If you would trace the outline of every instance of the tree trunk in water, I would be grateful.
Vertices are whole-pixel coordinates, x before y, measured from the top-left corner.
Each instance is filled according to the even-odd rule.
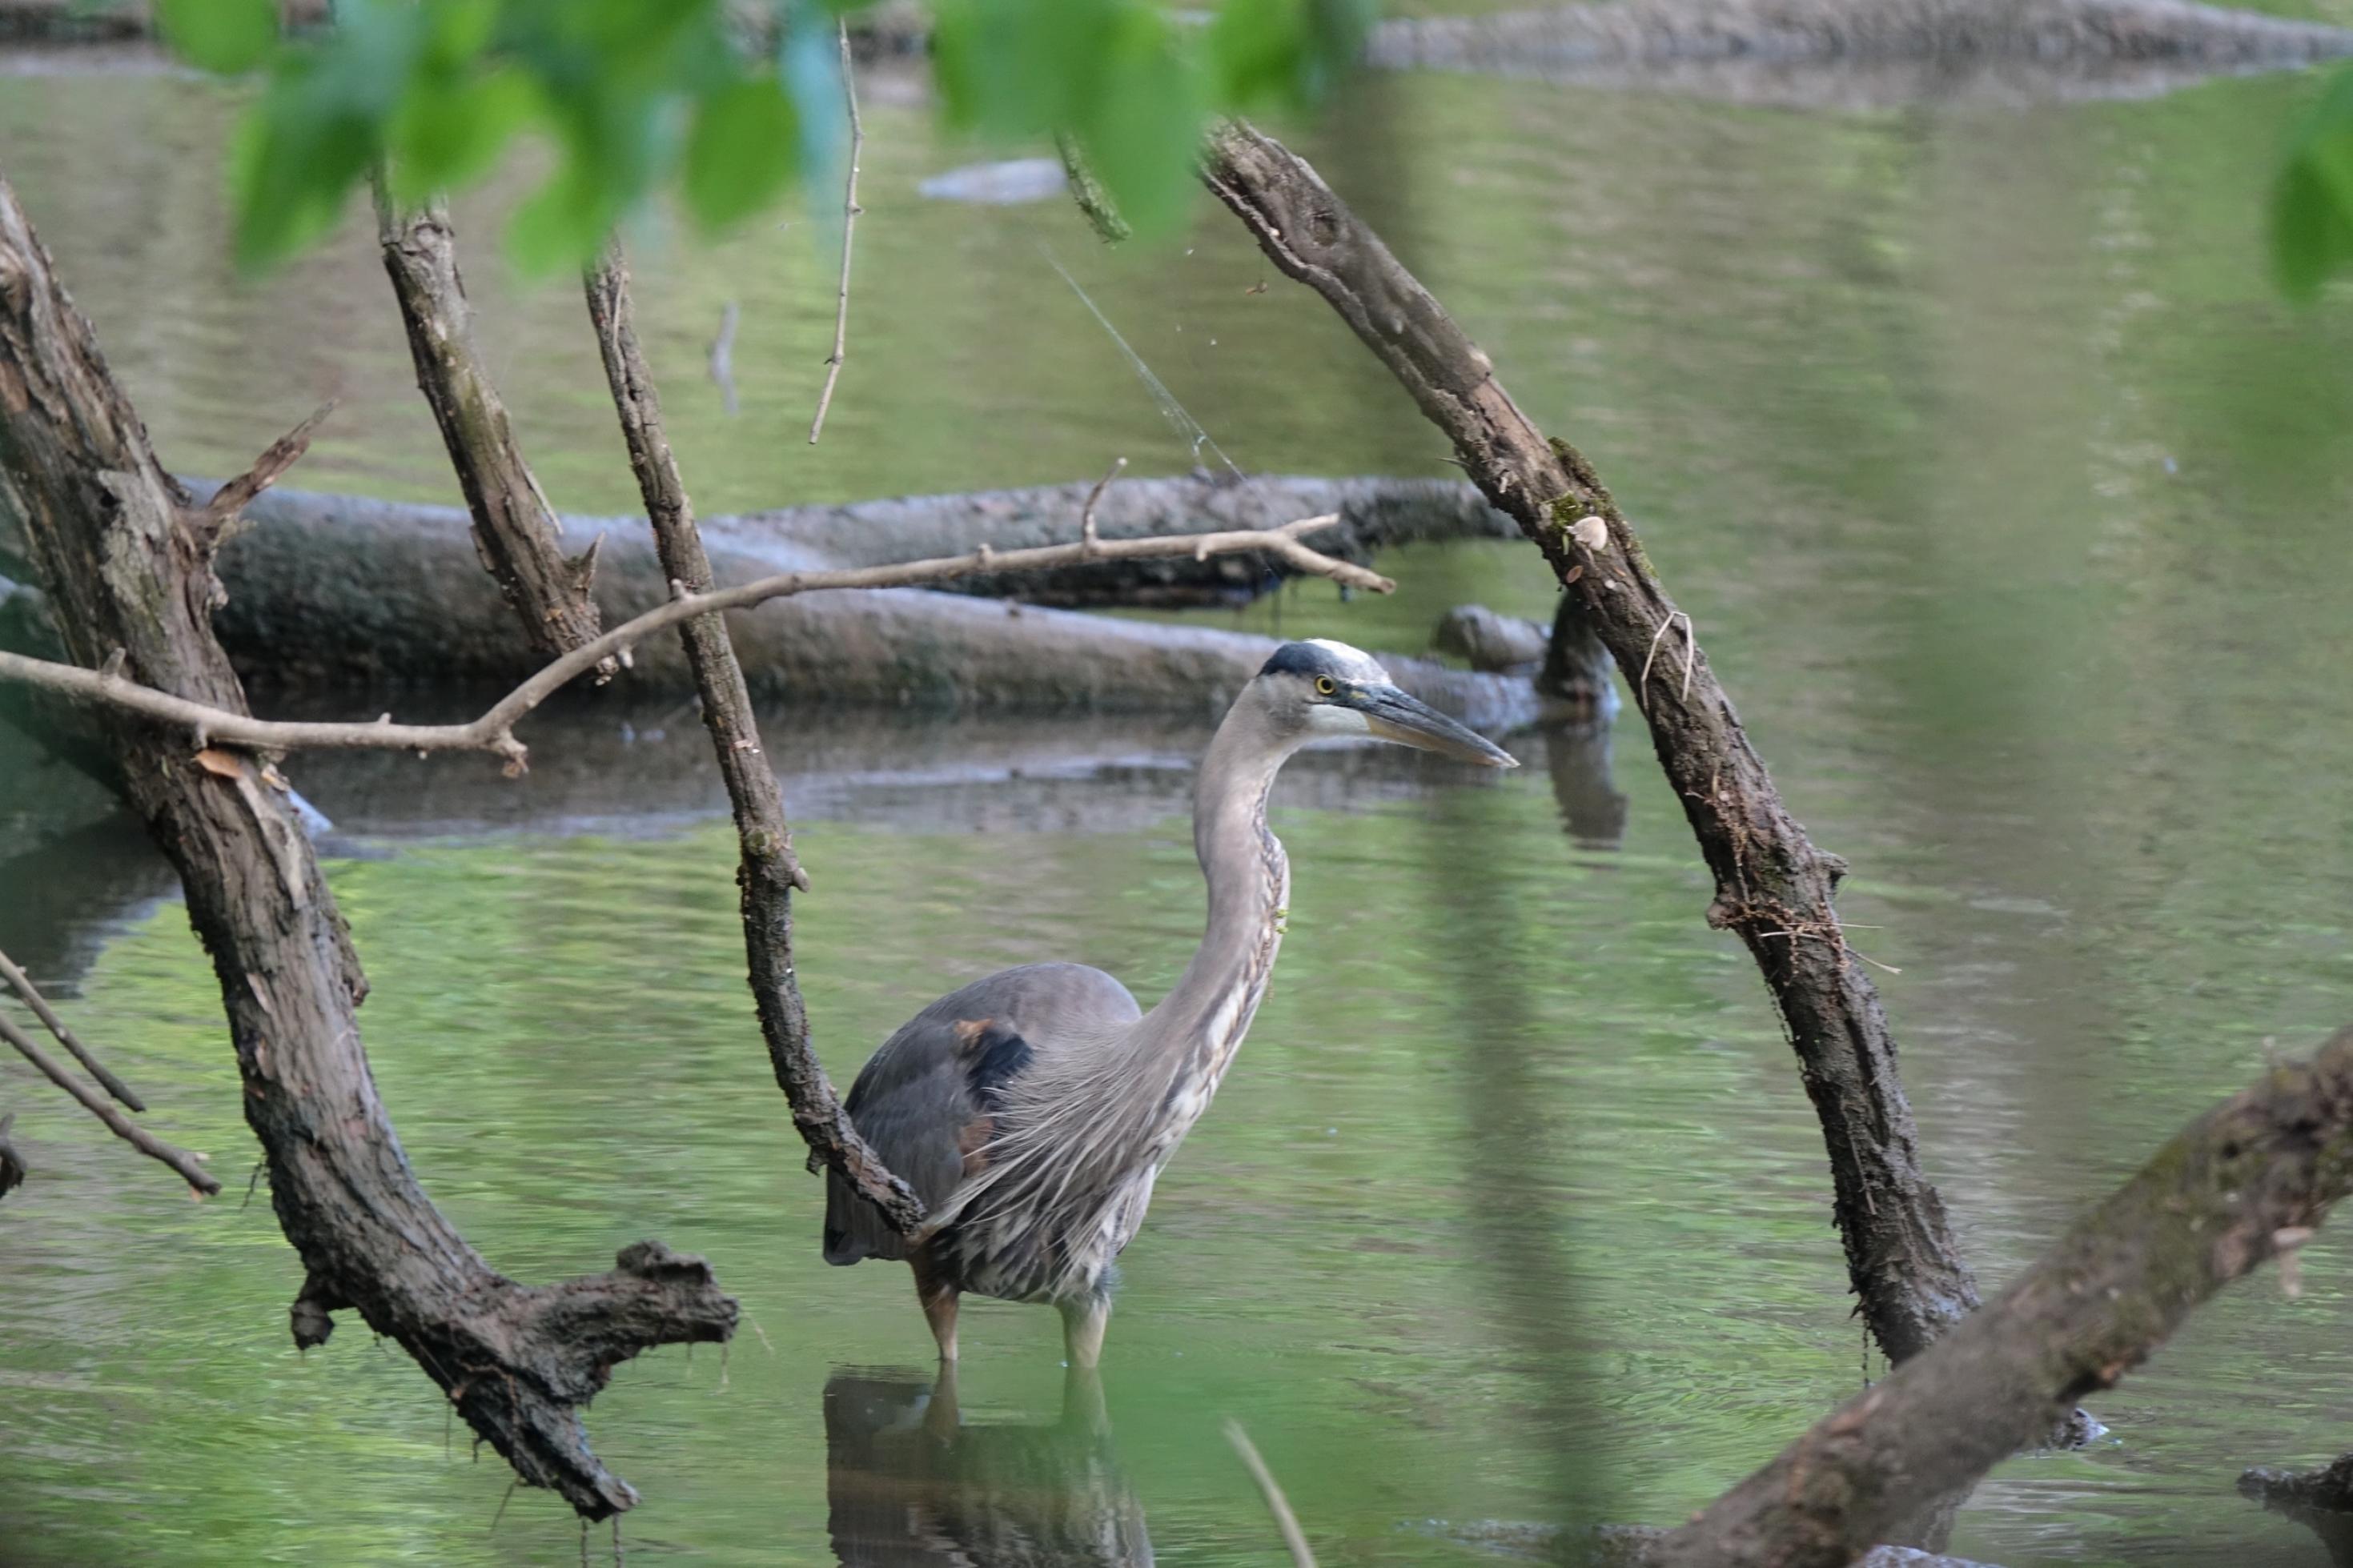
[[[1816,848],[1788,812],[1692,635],[1690,622],[1667,596],[1636,537],[1588,464],[1567,445],[1545,440],[1495,379],[1491,362],[1302,158],[1247,125],[1235,123],[1211,134],[1203,176],[1280,269],[1321,292],[1451,440],[1470,478],[1545,553],[1584,621],[1633,685],[1661,761],[1717,882],[1708,923],[1736,932],[1748,947],[1783,1016],[1826,1138],[1852,1286],[1874,1337],[1893,1363],[1913,1357],[1977,1307],[1977,1285],[1955,1247],[1938,1194],[1919,1170],[1915,1124],[1897,1076],[1894,1046],[1874,987],[1843,941],[1832,898],[1844,864]]]
[[[131,801],[183,880],[191,921],[216,963],[239,1069],[246,1114],[266,1153],[274,1207],[307,1272],[290,1315],[298,1345],[323,1342],[334,1310],[351,1309],[413,1355],[473,1428],[511,1461],[523,1482],[554,1489],[589,1519],[630,1507],[636,1495],[590,1452],[578,1414],[619,1363],[653,1345],[728,1339],[738,1313],[703,1263],[644,1241],[622,1251],[615,1272],[534,1288],[504,1278],[475,1253],[420,1190],[375,1090],[355,1019],[367,986],[340,914],[273,770],[247,756],[198,749],[135,720],[111,714],[102,721]],[[242,711],[244,692],[208,623],[218,593],[210,556],[217,536],[199,528],[188,494],[164,472],[7,186],[0,182],[0,484],[48,584],[56,624],[69,657],[90,668],[117,658],[131,679],[204,703]]]
[[[2281,1067],[2178,1135],[2133,1179],[2074,1227],[2010,1288],[1926,1351],[1818,1424],[1781,1455],[1661,1543],[1651,1561],[1665,1568],[1842,1568],[1926,1503],[1972,1483],[1992,1466],[2042,1436],[2084,1394],[2111,1386],[2151,1354],[2200,1303],[2264,1260],[2301,1247],[2329,1206],[2353,1188],[2353,1027],[2336,1035],[2310,1062]]]

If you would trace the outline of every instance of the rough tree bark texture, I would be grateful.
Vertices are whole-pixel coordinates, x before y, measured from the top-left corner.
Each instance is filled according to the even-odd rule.
[[[813,1156],[840,1172],[905,1235],[923,1221],[923,1205],[858,1134],[810,1045],[808,1022],[793,965],[792,891],[808,885],[791,847],[780,787],[761,741],[748,690],[723,616],[698,616],[681,626],[681,639],[739,833],[739,885],[752,990],[773,1069]],[[626,259],[616,244],[585,280],[586,300],[617,413],[665,573],[691,591],[706,591],[714,582],[685,488],[662,428],[658,398],[634,331]]]
[[[575,560],[563,556],[555,517],[514,441],[506,411],[474,349],[470,307],[457,263],[454,237],[445,205],[437,199],[414,214],[397,214],[379,174],[375,192],[382,254],[404,321],[420,389],[439,427],[473,520],[475,542],[481,561],[519,616],[534,652],[551,658],[593,639],[601,628],[598,608],[590,592],[597,552],[594,542]]]
[[[2081,1396],[2113,1384],[2148,1356],[2205,1299],[2268,1258],[2303,1245],[2329,1205],[2353,1189],[2353,1027],[2338,1032],[2309,1063],[2282,1066],[2179,1134],[2132,1180],[2078,1224],[2010,1288],[1924,1352],[1818,1424],[1782,1454],[1662,1543],[1652,1561],[1669,1568],[1842,1568],[1927,1500],[1959,1489],[2051,1428]]]
[[[1546,440],[1495,379],[1490,361],[1301,157],[1249,126],[1234,123],[1212,133],[1203,172],[1209,187],[1243,222],[1278,268],[1322,293],[1451,439],[1472,480],[1541,548],[1585,622],[1634,685],[1658,753],[1718,885],[1707,921],[1737,934],[1750,950],[1781,1012],[1826,1137],[1851,1280],[1873,1336],[1893,1363],[1915,1356],[1978,1305],[1976,1283],[1955,1247],[1939,1196],[1919,1169],[1914,1121],[1897,1077],[1894,1046],[1874,987],[1842,940],[1832,897],[1843,863],[1816,848],[1789,812],[1639,542],[1591,467],[1567,445]]]
[[[216,963],[241,1077],[246,1114],[268,1157],[273,1205],[307,1272],[291,1312],[298,1344],[323,1342],[334,1310],[356,1309],[373,1330],[401,1343],[527,1483],[553,1488],[591,1519],[631,1506],[636,1495],[591,1453],[577,1414],[620,1362],[658,1344],[727,1339],[738,1314],[704,1264],[646,1241],[623,1250],[615,1272],[533,1288],[502,1277],[474,1252],[419,1189],[375,1088],[355,1018],[367,986],[341,915],[271,771],[249,757],[200,750],[132,721],[107,721],[132,802],[182,878],[192,923]],[[218,587],[189,496],[164,470],[5,183],[0,181],[0,500],[20,519],[50,590],[58,627],[74,661],[94,667],[119,657],[131,679],[208,704],[242,711],[243,691],[208,624]]]

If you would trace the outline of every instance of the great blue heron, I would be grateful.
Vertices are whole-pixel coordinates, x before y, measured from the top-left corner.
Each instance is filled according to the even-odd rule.
[[[1195,845],[1208,885],[1208,919],[1200,947],[1175,987],[1147,1014],[1109,973],[1066,962],[1021,965],[976,981],[933,1003],[897,1031],[863,1067],[846,1102],[856,1127],[927,1207],[926,1226],[907,1242],[837,1174],[829,1177],[823,1256],[844,1266],[870,1257],[907,1259],[944,1363],[955,1362],[960,1293],[1053,1304],[1061,1311],[1071,1366],[1096,1364],[1109,1312],[1110,1267],[1141,1224],[1156,1174],[1210,1101],[1263,996],[1288,915],[1288,861],[1264,820],[1268,793],[1282,763],[1314,738],[1365,734],[1493,767],[1517,765],[1504,751],[1399,690],[1372,657],[1340,643],[1320,640],[1284,644],[1243,689],[1209,744],[1195,785]]]

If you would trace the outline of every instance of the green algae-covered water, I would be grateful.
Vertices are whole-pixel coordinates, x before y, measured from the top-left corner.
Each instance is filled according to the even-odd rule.
[[[1637,727],[1613,749],[1523,736],[1524,771],[1480,780],[1393,755],[1304,759],[1277,793],[1296,893],[1275,987],[1219,1100],[1160,1184],[1113,1324],[1103,1427],[1053,1436],[1063,1395],[1052,1314],[981,1302],[966,1314],[959,1446],[924,1447],[929,1342],[902,1269],[818,1261],[819,1184],[806,1175],[743,993],[729,832],[691,715],[610,700],[547,721],[520,785],[463,761],[337,760],[295,770],[337,826],[330,873],[375,987],[363,1016],[382,1091],[428,1191],[496,1266],[524,1279],[594,1270],[641,1236],[709,1256],[761,1333],[627,1364],[588,1416],[596,1447],[648,1500],[623,1523],[636,1562],[1274,1564],[1282,1549],[1221,1426],[1246,1425],[1330,1566],[1493,1562],[1482,1523],[1671,1522],[1716,1495],[1875,1369],[1849,1318],[1819,1132],[1747,959],[1701,921],[1709,884]],[[1302,142],[1480,339],[1535,419],[1578,440],[1628,503],[1800,817],[1856,869],[1842,910],[1882,974],[1930,1171],[1987,1285],[2002,1281],[2190,1114],[2353,1016],[2353,334],[2341,306],[2291,313],[2270,292],[2259,247],[2262,187],[2300,81],[2229,80],[2148,102],[1799,112],[1436,76],[1372,79]],[[575,1561],[574,1521],[451,1430],[431,1384],[355,1322],[304,1357],[284,1325],[300,1273],[263,1200],[239,1205],[252,1156],[210,972],[148,852],[66,775],[0,743],[0,942],[54,984],[172,1138],[211,1152],[230,1193],[200,1206],[12,1065],[0,1084],[36,1173],[0,1206],[0,1563],[354,1563]],[[822,446],[802,438],[831,328],[831,238],[814,213],[713,248],[641,236],[638,306],[685,471],[704,510],[1045,481],[1186,467],[1193,453],[1050,263],[1059,258],[1244,469],[1446,473],[1442,445],[1319,302],[1272,277],[1222,213],[1169,248],[1105,252],[1060,205],[979,208],[920,200],[917,182],[981,154],[939,142],[906,89],[873,82],[850,362]],[[1039,956],[1102,964],[1149,1000],[1182,969],[1200,918],[1183,791],[1200,731],[1071,719],[957,723],[784,711],[767,720],[818,890],[802,901],[802,971],[818,1040],[840,1079],[907,1013],[965,977]],[[0,159],[172,464],[224,473],[329,395],[344,402],[300,476],[310,487],[455,499],[364,226],[266,284],[231,274],[216,186],[230,95],[174,77],[70,74],[0,79]],[[1953,1549],[2000,1564],[2317,1563],[2318,1543],[2233,1495],[2238,1470],[2353,1448],[2347,1254],[2324,1231],[2292,1301],[2267,1273],[2222,1298],[2098,1409],[2102,1446],[2006,1464],[1962,1510]],[[526,450],[559,508],[619,511],[635,499],[574,290],[512,285],[488,238],[511,186],[459,211],[482,331]],[[1409,650],[1456,601],[1544,615],[1552,585],[1529,552],[1490,546],[1397,557],[1398,599],[1341,605],[1319,584],[1240,618]],[[732,300],[740,412],[726,415],[704,349]]]

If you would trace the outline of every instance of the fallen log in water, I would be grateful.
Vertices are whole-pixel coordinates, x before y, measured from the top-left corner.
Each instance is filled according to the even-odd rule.
[[[1115,620],[925,590],[812,593],[730,616],[752,688],[762,696],[945,711],[996,709],[1216,714],[1271,652],[1273,639],[1207,628]],[[540,664],[474,552],[467,514],[459,509],[275,490],[247,507],[253,528],[224,547],[219,566],[228,595],[214,623],[242,676],[277,698],[322,689],[443,690],[513,683]],[[982,542],[1006,549],[1076,540],[1091,484],[970,495],[910,498],[712,519],[704,531],[723,585],[787,570],[881,564],[971,550]],[[1103,538],[1269,527],[1319,510],[1339,512],[1343,523],[1318,536],[1335,554],[1364,559],[1389,544],[1489,535],[1505,525],[1466,484],[1433,480],[1270,479],[1240,483],[1180,477],[1116,485],[1102,497],[1096,517]],[[1552,698],[1524,672],[1479,673],[1391,657],[1399,683],[1442,710],[1488,731],[1595,717],[1608,672]],[[1075,598],[1098,577],[1118,586],[1090,597],[1248,593],[1278,564],[1271,556],[1101,563],[1059,574],[995,574],[987,586]],[[603,534],[595,594],[606,625],[617,624],[670,596],[641,518],[564,519],[561,549],[576,555]],[[78,726],[37,693],[0,689],[0,713],[86,767]],[[37,594],[0,579],[0,647],[55,658]],[[640,698],[692,689],[678,645],[663,637],[640,645],[621,689]],[[0,521],[0,568],[19,548]]]
[[[1498,13],[1389,18],[1374,30],[1367,63],[1388,69],[1420,68],[1535,78],[1579,88],[1659,92],[1736,102],[1860,109],[1967,96],[2023,101],[2152,96],[2220,75],[2294,68],[2353,55],[2353,30],[2181,0],[1618,0]]]
[[[752,687],[765,695],[942,710],[1015,708],[1190,712],[1219,711],[1274,646],[1270,638],[1204,628],[1102,618],[924,590],[811,593],[730,616]],[[272,492],[247,509],[254,527],[223,549],[219,567],[229,598],[215,617],[223,642],[242,672],[264,689],[361,686],[387,689],[511,683],[539,665],[475,556],[466,514],[455,509],[299,492]],[[981,540],[1004,548],[1076,538],[1087,484],[973,496],[918,498],[712,519],[704,531],[723,585],[788,569],[874,564],[969,549]],[[1483,536],[1498,525],[1468,486],[1440,481],[1275,479],[1234,485],[1180,478],[1117,485],[1103,498],[1098,522],[1103,537],[1257,527],[1329,509],[1345,519],[1328,536],[1334,554],[1358,556],[1405,540]],[[604,532],[595,590],[606,624],[614,626],[670,596],[641,519],[564,519],[563,549],[575,554]],[[1535,721],[1541,707],[1529,681],[1398,658],[1393,670],[1406,689],[1481,728],[1503,730]],[[632,691],[691,689],[677,646],[657,638],[639,647],[624,681]],[[1171,583],[1222,583],[1222,561],[1108,563],[1083,570]],[[1022,586],[1000,574],[999,591]]]

